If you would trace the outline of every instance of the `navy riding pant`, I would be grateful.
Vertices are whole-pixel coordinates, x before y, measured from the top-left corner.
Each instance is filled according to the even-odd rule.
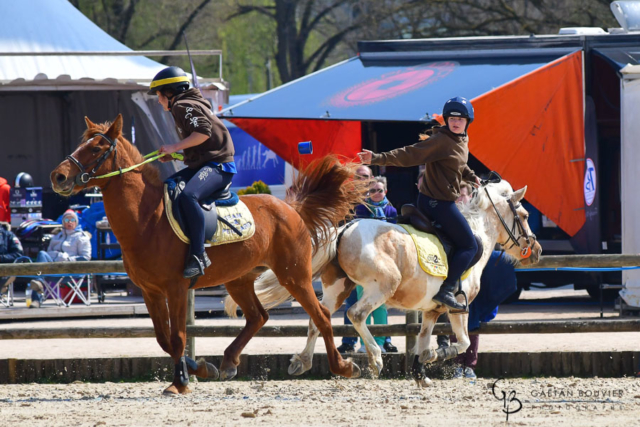
[[[446,280],[449,283],[458,281],[463,273],[469,266],[478,249],[477,243],[470,227],[468,223],[453,201],[446,201],[434,199],[420,193],[417,203],[419,209],[442,227],[442,231],[450,238],[455,246],[452,256],[448,259],[449,269],[448,276]]]
[[[178,204],[185,223],[187,228],[186,232],[190,240],[190,246],[191,254],[199,255],[204,252],[204,215],[198,203],[205,199],[215,192],[223,189],[230,184],[234,174],[222,171],[220,167],[208,164],[206,164],[199,169],[184,168],[171,177],[181,176],[187,183],[184,189],[178,199]]]

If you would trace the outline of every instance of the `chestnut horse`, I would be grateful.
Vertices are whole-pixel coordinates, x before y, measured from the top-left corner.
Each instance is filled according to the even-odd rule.
[[[194,288],[204,288],[225,284],[228,293],[241,308],[246,319],[245,327],[225,351],[219,374],[213,365],[202,360],[197,363],[183,356],[186,340],[187,295],[191,281],[181,276],[188,248],[173,231],[164,212],[163,185],[156,167],[145,165],[130,172],[106,178],[101,175],[141,163],[143,158],[135,147],[121,135],[122,116],[118,115],[113,123],[96,124],[85,118],[87,128],[77,149],[53,170],[50,177],[54,191],[65,196],[76,193],[88,185],[101,187],[106,212],[113,231],[121,246],[126,272],[135,284],[140,287],[153,324],[158,343],[172,358],[175,364],[174,380],[164,392],[168,394],[189,393],[187,373],[210,378],[232,379],[236,374],[241,351],[268,319],[268,315],[255,294],[253,281],[268,268],[276,274],[279,280],[303,307],[324,336],[331,372],[346,377],[360,376],[360,368],[350,360],[343,360],[335,347],[329,311],[319,303],[312,286],[312,248],[323,246],[330,227],[337,225],[362,198],[364,184],[352,179],[356,166],[351,163],[342,166],[334,157],[326,157],[313,163],[297,177],[284,202],[270,195],[253,195],[240,197],[253,214],[256,232],[249,240],[207,248],[207,253],[212,262]]]
[[[364,219],[338,229],[328,245],[319,248],[313,262],[314,272],[320,272],[324,291],[322,302],[332,313],[338,309],[357,284],[363,286],[363,296],[346,312],[365,344],[371,369],[378,375],[383,367],[381,351],[366,325],[366,320],[370,313],[383,304],[400,309],[421,311],[423,319],[414,354],[413,373],[418,385],[426,385],[428,380],[424,375],[424,364],[452,358],[466,351],[470,343],[467,329],[468,313],[449,313],[449,318],[458,342],[447,348],[435,351],[430,346],[430,337],[437,318],[448,309],[431,300],[443,283],[443,278],[430,275],[421,268],[414,242],[408,232],[400,226],[376,220]],[[527,187],[514,191],[506,180],[495,183],[489,183],[481,187],[471,202],[459,206],[475,234],[481,238],[484,251],[481,258],[461,284],[470,303],[479,292],[481,275],[495,245],[499,243],[512,258],[526,265],[538,262],[543,249],[531,232],[527,220],[529,215],[521,203]],[[289,298],[287,289],[279,284],[277,277],[266,271],[256,283],[257,296],[267,309]],[[310,370],[316,340],[321,331],[310,323],[307,345],[303,351],[292,358],[288,373],[298,375]],[[234,304],[228,300],[225,307],[228,313],[233,310]]]

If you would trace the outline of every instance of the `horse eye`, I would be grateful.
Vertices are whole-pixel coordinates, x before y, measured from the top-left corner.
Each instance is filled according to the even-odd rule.
[[[97,153],[101,151],[101,148],[97,146],[96,146],[92,148],[92,152],[95,153]]]

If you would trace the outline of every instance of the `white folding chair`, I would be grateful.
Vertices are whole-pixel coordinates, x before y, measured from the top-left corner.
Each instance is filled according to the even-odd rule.
[[[69,307],[73,302],[76,296],[86,305],[91,305],[90,296],[91,274],[80,276],[72,276],[70,275],[62,277],[58,282],[60,286],[65,286],[71,289],[62,299],[63,304]],[[86,290],[86,296],[83,290],[84,285]]]
[[[13,306],[14,302],[14,285],[15,277],[0,277],[0,304],[8,308],[9,307]]]

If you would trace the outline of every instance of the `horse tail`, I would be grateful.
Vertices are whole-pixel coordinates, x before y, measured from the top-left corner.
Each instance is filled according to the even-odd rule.
[[[353,179],[359,163],[349,162],[342,164],[335,155],[329,155],[311,162],[294,180],[292,186],[288,189],[285,201],[299,214],[311,236],[313,250],[312,267],[313,277],[319,275],[323,267],[335,257],[338,224],[351,214],[355,206],[364,202],[369,185],[367,181]],[[292,297],[287,290],[280,285],[274,273],[270,270],[261,275],[257,280],[255,286],[256,295],[266,309],[273,308]],[[228,296],[225,302],[225,313],[231,317],[236,317],[237,304]]]
[[[265,309],[268,310],[285,302],[291,298],[290,293],[279,282],[272,270],[268,270],[257,279],[254,286],[257,297]],[[331,229],[331,239],[315,251],[312,260],[312,271],[314,280],[321,274],[324,269],[337,255],[337,249],[338,237],[343,227],[340,229]],[[236,311],[238,306],[230,296],[227,296],[225,300],[225,312],[228,316],[233,318],[237,317]]]
[[[341,163],[335,155],[329,155],[310,163],[295,179],[288,191],[285,200],[302,218],[312,238],[314,252],[325,245],[331,240],[332,232],[345,218],[351,214],[356,205],[363,203],[366,198],[369,182],[362,180],[353,179],[356,169],[361,165],[353,162]]]

